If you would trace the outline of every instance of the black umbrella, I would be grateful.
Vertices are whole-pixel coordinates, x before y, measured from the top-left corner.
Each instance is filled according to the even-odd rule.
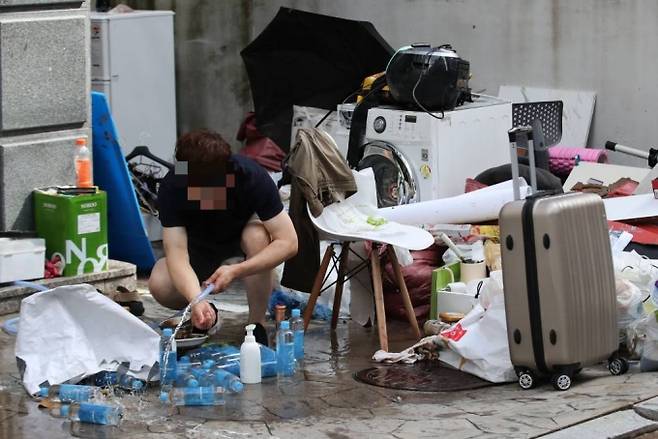
[[[284,150],[289,150],[293,105],[311,106],[327,109],[333,109],[358,88],[365,77],[384,70],[393,53],[392,49],[369,22],[350,20],[285,8],[281,9],[260,35],[240,52],[249,76],[255,109],[257,126],[262,134],[271,138]]]

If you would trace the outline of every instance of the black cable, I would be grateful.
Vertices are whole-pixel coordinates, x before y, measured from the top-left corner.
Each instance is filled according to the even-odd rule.
[[[327,117],[337,109],[333,108],[332,107],[322,118],[314,127],[314,128],[318,128],[327,118]],[[341,104],[345,104],[348,99],[359,93],[360,89],[357,89],[357,90],[351,93],[343,100]]]
[[[441,110],[441,117],[437,116],[424,107],[419,101],[416,96],[416,90],[420,82],[426,73],[429,67],[429,58],[436,50],[440,49],[446,45],[443,45],[432,49],[424,55],[428,58],[424,64],[423,70],[419,76],[417,81],[412,90],[412,96],[416,105],[422,109],[425,112],[436,119],[442,120],[445,116],[443,110]],[[447,71],[447,65],[446,68]]]

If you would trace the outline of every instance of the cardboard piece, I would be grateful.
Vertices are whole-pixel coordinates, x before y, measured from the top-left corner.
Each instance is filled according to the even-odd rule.
[[[624,177],[630,178],[638,182],[642,182],[649,172],[649,168],[642,168],[626,166],[588,162],[583,162],[575,166],[563,186],[564,192],[569,192],[574,185],[579,182],[585,183],[592,178],[599,180],[605,185],[611,184]],[[637,188],[635,193],[638,193]]]

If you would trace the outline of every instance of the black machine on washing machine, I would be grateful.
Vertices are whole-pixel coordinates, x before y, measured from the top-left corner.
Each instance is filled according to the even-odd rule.
[[[370,166],[370,162],[375,161],[379,163],[378,167],[382,176],[390,174],[389,181],[393,176],[395,167],[404,168],[398,161],[387,160],[380,152],[384,150],[377,147],[370,151],[374,156],[369,158],[364,154],[367,146],[363,144],[368,110],[382,104],[393,104],[402,108],[430,112],[440,112],[447,111],[472,100],[468,82],[470,75],[470,63],[459,57],[454,49],[449,44],[433,47],[425,43],[416,43],[399,49],[390,60],[385,74],[373,82],[367,94],[354,110],[347,157],[350,166],[360,169]],[[384,204],[389,205],[396,199],[402,204],[413,201],[414,197],[405,196],[403,192],[396,196],[393,191],[389,191],[389,195],[379,193],[380,208]],[[404,178],[409,178],[403,171],[396,172]],[[401,179],[401,190],[406,189]]]
[[[468,83],[470,74],[470,63],[460,58],[455,50],[448,43],[434,48],[426,43],[415,43],[397,51],[391,59],[386,70],[386,81],[390,90],[390,94],[397,104],[404,106],[417,107],[425,111],[448,111],[470,100],[470,91]]]

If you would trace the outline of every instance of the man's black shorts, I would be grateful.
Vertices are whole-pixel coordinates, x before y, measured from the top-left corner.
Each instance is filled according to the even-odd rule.
[[[241,248],[240,239],[227,242],[215,245],[210,245],[203,243],[188,241],[188,251],[191,265],[201,283],[207,280],[218,267],[226,260],[233,257],[245,257]]]

